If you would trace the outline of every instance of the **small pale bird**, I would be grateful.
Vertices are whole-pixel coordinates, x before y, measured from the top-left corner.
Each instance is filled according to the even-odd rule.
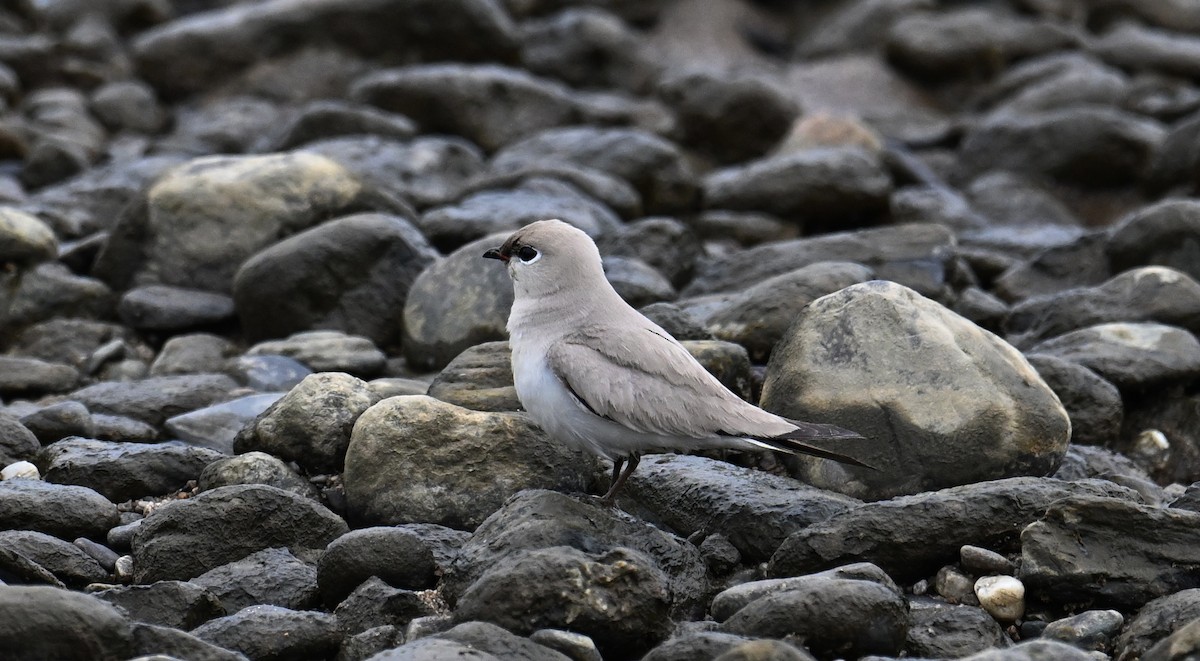
[[[606,280],[598,248],[586,233],[559,220],[542,220],[527,225],[482,256],[505,263],[514,286],[515,298],[508,321],[515,389],[529,416],[551,436],[613,461],[612,484],[602,501],[610,506],[644,453],[709,449],[774,450],[825,458],[852,465],[867,466],[853,458],[805,443],[816,440],[861,438],[858,434],[832,425],[793,421],[768,412],[736,396],[700,365],[676,339],[625,302]]]

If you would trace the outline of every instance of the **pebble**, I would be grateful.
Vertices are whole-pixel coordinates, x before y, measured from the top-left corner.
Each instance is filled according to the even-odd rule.
[[[1025,586],[1020,580],[1011,576],[986,576],[978,579],[974,585],[974,592],[978,599],[981,606],[1000,622],[1012,622],[1018,620],[1024,615],[1026,606],[1025,597]]]
[[[0,480],[7,480],[20,478],[38,480],[42,478],[37,468],[33,463],[26,461],[19,461],[8,465],[0,470]]]

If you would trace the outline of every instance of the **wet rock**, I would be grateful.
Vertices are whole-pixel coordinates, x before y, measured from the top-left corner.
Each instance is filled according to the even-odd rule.
[[[434,379],[428,389],[429,396],[451,404],[478,411],[515,411],[522,408],[513,384],[513,376],[511,364],[511,350],[507,341],[498,341],[479,344],[466,350],[453,359]]]
[[[760,80],[751,77],[733,78],[702,72],[693,72],[669,78],[660,83],[657,90],[659,98],[675,111],[681,142],[713,157],[720,163],[732,163],[762,157],[788,133],[799,111],[795,102],[779,90]]]
[[[189,630],[215,617],[224,616],[228,607],[218,600],[217,596],[198,584],[180,581],[161,581],[148,585],[121,586],[104,589],[93,593],[96,597],[121,608],[135,621],[178,629]]]
[[[1032,366],[1055,393],[1071,419],[1071,439],[1074,444],[1107,445],[1118,439],[1124,415],[1124,405],[1117,387],[1082,365],[1053,356],[1041,354],[1029,354],[1027,358]]]
[[[248,258],[234,277],[233,292],[241,325],[251,339],[281,337],[312,328],[332,329],[367,337],[379,345],[395,344],[407,290],[419,273],[439,256],[416,228],[403,218],[381,214],[358,214],[325,222],[273,245]]]
[[[325,508],[306,498],[266,485],[243,485],[218,488],[158,510],[143,521],[134,537],[133,552],[138,582],[172,579],[185,580],[264,548],[286,547],[294,551],[307,548],[321,548],[347,531],[345,522]]]
[[[287,461],[294,461],[313,471],[336,471],[342,468],[354,425],[360,415],[379,400],[364,381],[344,373],[324,372],[308,376],[240,432],[234,443],[236,452],[263,451]]]
[[[209,643],[178,629],[136,622],[132,626],[135,653],[140,654],[139,658],[157,658],[164,656],[181,659],[193,659],[197,661],[246,661],[246,656]]]
[[[249,356],[280,355],[294,359],[316,372],[343,372],[362,377],[372,377],[383,371],[386,365],[386,356],[367,338],[348,334],[338,331],[321,330],[296,333],[285,339],[260,342],[246,351]]]
[[[431,588],[436,581],[434,560],[431,550],[420,538],[402,529],[385,527],[375,527],[356,530],[340,537],[328,546],[318,565],[318,583],[326,604],[335,605],[369,577],[375,576],[392,586],[417,590]]]
[[[1103,481],[1065,482],[1053,479],[1024,477],[984,482],[865,504],[832,516],[791,534],[773,556],[767,572],[772,577],[792,576],[860,561],[875,563],[899,581],[917,580],[933,574],[940,566],[956,562],[962,544],[972,544],[1003,552],[1015,551],[1020,530],[1043,515],[1052,502],[1075,495],[1134,497],[1133,492]],[[916,534],[922,541],[904,542]]]
[[[17,419],[0,411],[0,463],[8,464],[18,460],[33,459],[40,450],[40,445],[36,436]]]
[[[947,285],[946,274],[954,243],[953,233],[947,228],[931,224],[916,224],[842,233],[770,243],[699,262],[695,279],[681,292],[685,297],[743,289],[767,279],[817,262],[832,261],[856,262],[873,269],[877,277],[905,284],[928,296],[938,296]]]
[[[1200,514],[1183,510],[1151,508],[1120,499],[1079,496],[1052,503],[1042,519],[1031,524],[1021,533],[1022,555],[1020,577],[1031,589],[1058,602],[1086,602],[1125,608],[1136,608],[1152,599],[1196,584],[1196,532]]]
[[[1200,589],[1190,588],[1152,600],[1144,605],[1129,621],[1115,641],[1114,657],[1122,659],[1142,658],[1151,647],[1188,623],[1200,617]]]
[[[501,506],[505,499],[521,489],[552,488],[575,492],[584,491],[597,461],[548,437],[524,417],[515,414],[472,412],[422,395],[387,398],[366,411],[355,425],[347,455],[344,478],[349,516],[360,523],[386,524],[427,522],[472,529]],[[488,481],[481,484],[475,472],[485,470]]]
[[[67,586],[78,589],[90,583],[108,581],[109,573],[95,559],[73,544],[44,533],[25,530],[0,531],[0,551],[5,555],[14,554],[27,562],[33,563]],[[4,574],[9,574],[8,567]]]
[[[910,605],[910,627],[907,634],[905,649],[909,654],[919,658],[961,658],[990,649],[1009,647],[1011,642],[994,618],[981,608],[967,605],[948,605],[931,601],[912,601]]]
[[[224,648],[241,652],[251,659],[326,658],[334,654],[342,639],[333,615],[314,611],[297,611],[277,606],[262,605],[248,607],[234,614],[212,620],[192,630],[192,636]]]
[[[642,130],[623,128],[570,127],[547,130],[501,149],[493,158],[493,166],[500,171],[521,168],[528,165],[561,162],[588,166],[620,177],[631,183],[641,196],[647,213],[668,214],[693,209],[698,193],[698,185],[693,172],[679,148],[671,142]]]
[[[635,93],[647,93],[663,67],[641,35],[616,16],[599,7],[568,8],[545,17],[523,21],[520,26],[522,42],[521,60],[524,67],[535,74],[559,79],[574,87],[613,87]]]
[[[766,561],[790,534],[860,504],[855,499],[815,488],[794,480],[701,457],[681,455],[653,455],[645,458],[626,486],[624,505],[643,518],[688,537],[696,533],[724,535],[749,563]]]
[[[196,374],[144,378],[133,382],[101,382],[73,392],[68,397],[84,404],[91,412],[131,417],[154,426],[161,426],[167,418],[201,408],[227,399],[237,385],[230,377],[220,374]]]
[[[1120,632],[1125,621],[1120,612],[1113,610],[1092,610],[1051,622],[1042,632],[1042,638],[1065,642],[1086,650],[1092,650],[1109,653],[1114,637]]]
[[[415,618],[432,615],[434,611],[418,592],[391,587],[380,578],[372,576],[361,583],[337,605],[334,612],[341,630],[348,635],[353,635],[381,626],[404,627]]]
[[[0,642],[13,661],[38,661],[49,658],[82,659],[81,650],[87,650],[87,655],[92,658],[121,659],[129,658],[133,651],[130,621],[113,607],[92,596],[49,587],[0,586]]]
[[[241,484],[264,484],[307,497],[316,498],[317,492],[311,483],[299,475],[279,458],[263,452],[253,451],[235,456],[223,458],[212,462],[205,466],[198,478],[198,485],[201,491],[205,491],[221,487]]]
[[[483,0],[457,0],[446,3],[413,0],[381,6],[365,0],[346,2],[325,0],[301,7],[282,0],[245,6],[237,5],[193,16],[188,20],[168,23],[141,34],[132,46],[139,71],[152,85],[173,95],[198,92],[244,68],[280,53],[279,45],[273,37],[287,27],[291,49],[312,41],[331,42],[351,51],[366,54],[377,53],[392,45],[415,59],[512,60],[516,53],[515,33],[511,22],[494,3]],[[223,53],[221,62],[215,63],[200,53]],[[455,42],[465,44],[460,48],[450,48]]]
[[[813,232],[828,231],[869,224],[887,210],[891,181],[877,156],[865,150],[842,148],[804,150],[759,160],[746,165],[712,172],[704,181],[705,208],[762,211],[791,219]]]
[[[14,208],[0,208],[0,262],[18,268],[27,268],[39,263],[53,260],[57,256],[58,243],[53,230],[37,217]]]
[[[1054,394],[1019,352],[1003,341],[939,305],[900,285],[878,281],[849,287],[807,306],[772,355],[763,389],[762,406],[787,417],[834,423],[857,431],[870,441],[841,445],[879,471],[851,469],[826,460],[798,458],[798,471],[807,483],[856,496],[873,499],[996,478],[1053,473],[1065,452],[1070,433],[1069,417]],[[947,402],[953,400],[954,417],[947,419]],[[919,365],[939,366],[922,372]]]
[[[527,634],[542,628],[569,628],[592,637],[603,655],[638,656],[670,633],[670,590],[667,577],[648,556],[632,549],[618,548],[602,553],[587,553],[571,547],[556,546],[513,553],[490,568],[462,594],[455,611],[455,620],[492,622],[514,632]]]
[[[1151,322],[1133,323],[1118,322],[1091,326],[1070,332],[1030,347],[1031,353],[1042,353],[1083,365],[1119,387],[1135,389],[1188,380],[1200,373],[1200,343],[1194,335],[1180,328]]]
[[[215,365],[220,365],[239,352],[234,344],[227,339],[210,333],[192,333],[172,337],[165,342],[150,367],[150,376],[162,376],[205,373],[211,372]]]
[[[568,88],[557,82],[537,77],[525,71],[496,65],[426,64],[374,72],[355,82],[350,93],[352,98],[410,117],[427,133],[449,133],[463,136],[491,152],[544,129],[578,123],[581,109]],[[501,96],[505,103],[495,103]]]
[[[320,601],[317,583],[317,568],[299,559],[285,548],[268,548],[250,554],[243,558],[214,568],[192,579],[190,583],[200,586],[217,597],[227,613],[235,613],[249,606],[266,604],[299,610],[317,607]]]
[[[404,310],[404,335],[402,346],[408,364],[418,369],[439,369],[466,349],[479,343],[507,338],[505,327],[513,299],[512,283],[504,268],[482,264],[482,254],[488,249],[498,246],[507,238],[507,234],[497,234],[469,243],[423,271],[410,289]]]
[[[148,285],[129,290],[122,297],[118,305],[118,313],[123,321],[130,326],[144,331],[176,332],[215,325],[232,320],[234,315],[234,302],[229,296],[182,287],[159,285]]]
[[[182,440],[191,445],[206,447],[225,454],[232,454],[237,434],[283,396],[285,393],[268,393],[241,397],[170,418],[164,424],[165,431],[173,438]]]
[[[583,230],[595,238],[615,233],[620,225],[620,220],[614,212],[570,183],[547,177],[532,177],[509,189],[484,190],[473,193],[450,205],[429,209],[419,220],[419,226],[435,245],[444,250],[453,250],[468,242],[480,239],[494,233],[511,233],[534,221],[549,218],[557,218]]]
[[[50,405],[23,416],[19,421],[43,444],[48,444],[69,436],[77,436],[90,437],[94,430],[92,418],[86,406],[78,402],[68,400]]]
[[[1200,202],[1193,200],[1167,200],[1133,213],[1119,221],[1110,231],[1106,251],[1113,269],[1118,271],[1144,265],[1156,265],[1170,267],[1185,273],[1194,279],[1200,279],[1200,246],[1192,239],[1200,229]]]
[[[196,479],[207,464],[225,457],[221,453],[205,448],[192,447],[176,443],[147,444],[143,443],[123,443],[68,437],[45,448],[42,453],[42,460],[46,466],[45,479],[50,482],[88,487],[116,502],[147,496],[156,496],[169,494],[183,487],[187,481]]]
[[[0,481],[0,528],[8,530],[17,529],[36,530],[54,535],[63,539],[73,539],[80,537],[103,539],[108,530],[118,524],[120,519],[116,506],[94,490],[78,486],[54,484],[37,480],[14,479]]]
[[[604,272],[609,282],[621,298],[634,307],[640,307],[658,302],[674,300],[677,294],[667,279],[652,267],[639,259],[626,257],[610,256],[603,260]]]

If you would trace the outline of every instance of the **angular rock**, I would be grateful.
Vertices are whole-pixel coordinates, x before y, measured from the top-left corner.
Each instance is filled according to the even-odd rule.
[[[50,587],[0,586],[0,645],[12,661],[42,661],[46,659],[102,659],[113,661],[130,658],[133,653],[133,638],[130,621],[115,608],[92,596]]]
[[[243,653],[251,659],[326,658],[333,655],[342,638],[333,615],[314,611],[296,611],[277,606],[262,605],[248,607],[234,614],[212,620],[192,630],[191,635],[218,646]]]
[[[691,72],[662,81],[657,88],[658,97],[675,110],[681,142],[712,156],[720,163],[733,163],[763,156],[786,135],[799,112],[796,103],[779,90],[760,80],[750,77],[738,78],[718,76],[707,72]]]
[[[236,437],[239,432],[280,399],[285,393],[278,392],[245,396],[169,418],[164,425],[164,429],[172,438],[179,439],[191,445],[208,448],[226,454],[232,454]]]
[[[597,461],[548,437],[526,418],[517,414],[472,412],[422,395],[387,398],[366,411],[355,424],[346,458],[344,478],[349,516],[360,524],[387,524],[427,522],[471,530],[501,506],[505,499],[521,489],[551,488],[574,492],[584,491]],[[487,482],[480,482],[476,470],[486,471]]]
[[[1021,534],[1022,559],[1020,577],[1030,588],[1060,603],[1086,602],[1123,608],[1137,608],[1151,599],[1196,585],[1200,580],[1197,532],[1200,527],[1200,514],[1183,510],[1151,508],[1122,499],[1078,496],[1052,503],[1043,518],[1029,525]]]
[[[287,461],[294,461],[313,471],[339,471],[342,467],[354,424],[360,415],[379,400],[364,381],[344,373],[324,372],[308,376],[239,433],[234,443],[235,452],[264,451]]]
[[[478,344],[462,352],[440,371],[429,386],[428,395],[451,404],[478,411],[516,411],[522,407],[515,391],[511,362],[511,350],[507,341],[497,341]]]
[[[430,548],[418,537],[402,529],[386,527],[373,527],[353,531],[336,539],[327,547],[318,564],[318,584],[326,604],[332,606],[338,603],[368,578],[375,576],[394,587],[416,590],[432,588],[436,582],[434,559]]]
[[[0,530],[35,530],[54,535],[62,539],[74,539],[80,537],[103,539],[108,530],[121,522],[116,505],[95,491],[85,487],[55,484],[38,480],[13,479],[0,481]]]
[[[860,504],[858,500],[815,488],[794,480],[697,456],[675,455],[653,455],[645,458],[626,486],[626,494],[639,516],[686,537],[699,533],[725,535],[747,562],[762,562],[768,559],[790,534]]]
[[[413,224],[400,217],[381,214],[358,214],[325,222],[265,248],[244,262],[233,279],[233,293],[241,326],[251,340],[287,336],[296,332],[318,328],[339,330],[349,334],[365,336],[379,345],[395,344],[407,291],[419,273],[439,256]]]
[[[995,619],[984,610],[976,606],[943,604],[938,602],[910,602],[910,625],[904,649],[917,658],[961,658],[990,649],[1009,647],[1011,642]]]
[[[1156,265],[1169,267],[1188,274],[1191,278],[1200,280],[1200,245],[1193,239],[1200,230],[1200,201],[1185,199],[1181,200],[1167,200],[1132,213],[1119,221],[1110,231],[1107,242],[1106,252],[1114,271],[1120,271],[1143,265]]]
[[[317,498],[317,489],[276,456],[256,451],[252,451],[240,455],[219,459],[205,466],[198,479],[199,490],[205,491],[221,487],[242,484],[266,484],[299,495],[313,498]]]
[[[394,655],[403,654],[397,650],[404,645],[404,630],[392,625],[380,625],[355,634],[348,635],[343,641],[338,653],[338,661],[362,661],[380,654]],[[420,640],[431,641],[436,639],[426,638]]]
[[[1200,618],[1200,588],[1189,588],[1155,599],[1145,604],[1127,624],[1115,642],[1114,658],[1131,659],[1142,658],[1151,647],[1193,620]]]
[[[1133,492],[1103,481],[1065,482],[1048,478],[1008,478],[864,504],[792,533],[774,555],[766,573],[773,577],[793,576],[843,565],[852,562],[872,562],[901,582],[915,581],[933,574],[941,566],[955,562],[963,545],[970,544],[1004,552],[1016,551],[1019,530],[1040,518],[1054,501],[1076,495],[1134,497]]]
[[[196,479],[207,464],[225,457],[221,453],[205,448],[193,447],[177,443],[121,443],[68,437],[43,449],[42,460],[46,466],[45,479],[49,482],[78,485],[92,489],[116,503],[140,497],[166,495],[182,488],[190,480]]]
[[[618,548],[602,553],[588,554],[572,547],[557,546],[518,552],[496,563],[462,594],[455,611],[456,620],[462,622],[477,620],[494,623],[514,633],[527,634],[542,628],[567,628],[590,636],[605,656],[636,657],[670,634],[670,591],[667,577],[648,556],[628,548]]]
[[[374,376],[383,371],[386,365],[386,355],[367,338],[334,331],[307,331],[294,334],[285,339],[260,342],[246,351],[249,356],[279,355],[294,359],[315,372],[344,372],[364,378]]]
[[[1055,393],[1071,419],[1071,441],[1076,444],[1107,445],[1118,439],[1124,415],[1124,406],[1118,388],[1091,370],[1079,364],[1048,355],[1030,353],[1027,357],[1032,366]]]
[[[128,290],[122,297],[118,305],[118,314],[125,323],[139,330],[165,332],[175,332],[216,325],[234,319],[234,302],[228,295],[176,286],[158,285],[147,285]]]
[[[413,523],[394,526],[394,528],[412,533],[421,539],[431,549],[439,576],[445,574],[465,543],[470,539],[471,533],[466,531],[453,529],[436,524],[422,523]]]
[[[7,397],[34,396],[42,394],[62,392],[74,388],[80,379],[80,374],[74,367],[65,364],[48,362],[37,359],[13,356],[0,356],[0,395]]]
[[[21,530],[0,531],[0,551],[5,555],[14,554],[40,567],[67,586],[77,589],[91,583],[108,581],[111,575],[97,561],[75,545],[52,536],[40,532]]]
[[[308,499],[273,487],[261,485],[242,485],[218,488],[158,510],[141,524],[133,539],[133,554],[136,569],[135,580],[140,583],[169,579],[186,580],[265,548],[286,547],[292,550],[323,547],[347,531],[346,522],[325,508]]]
[[[1131,323],[1118,322],[1091,326],[1070,332],[1040,343],[1030,348],[1030,352],[1046,354],[1083,365],[1121,388],[1136,389],[1193,379],[1200,374],[1200,343],[1194,335],[1180,328],[1151,322]]]
[[[1045,475],[1054,471],[1066,450],[1071,422],[1055,395],[1020,353],[994,335],[899,284],[877,281],[849,287],[806,306],[772,355],[763,389],[762,406],[789,418],[834,423],[862,434],[868,441],[842,445],[877,470],[853,469],[825,460],[797,458],[799,474],[812,485],[870,499],[1019,475]]]
[[[158,427],[168,418],[226,400],[237,385],[230,377],[220,374],[193,374],[144,378],[133,382],[101,382],[72,392],[69,398],[83,403],[91,412],[129,417]]]
[[[133,648],[140,658],[165,656],[196,661],[246,661],[246,656],[209,643],[178,629],[136,622],[132,626],[134,643]]]
[[[1148,650],[1142,658],[1148,661],[1168,661],[1176,659],[1187,659],[1200,653],[1200,617],[1188,623]]]
[[[404,627],[415,618],[434,615],[434,610],[426,600],[417,592],[392,587],[379,578],[372,576],[360,584],[337,605],[334,611],[338,624],[342,631],[349,635],[357,634],[379,626]]]
[[[267,604],[298,610],[314,608],[320,603],[316,567],[297,558],[287,548],[267,548],[205,572],[189,581],[216,596],[226,612],[231,614],[250,606]]]
[[[121,608],[134,621],[185,630],[189,630],[215,617],[225,616],[228,608],[212,592],[197,584],[180,581],[160,581],[149,585],[121,586],[104,589],[93,593],[96,597]]]

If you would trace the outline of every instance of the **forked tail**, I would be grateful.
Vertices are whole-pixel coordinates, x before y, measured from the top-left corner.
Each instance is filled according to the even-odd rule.
[[[797,426],[796,430],[775,437],[745,437],[749,440],[766,448],[794,454],[804,454],[835,461],[845,464],[877,470],[872,466],[853,457],[812,445],[806,441],[845,439],[864,439],[860,434],[834,425],[791,420],[787,421]]]

